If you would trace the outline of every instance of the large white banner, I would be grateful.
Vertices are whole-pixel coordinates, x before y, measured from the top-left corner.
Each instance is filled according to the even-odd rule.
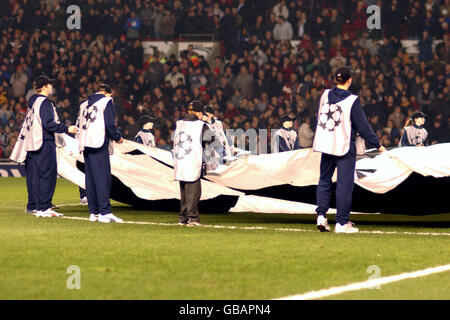
[[[259,155],[248,155],[239,158],[208,173],[206,180],[202,180],[202,200],[211,199],[221,195],[240,196],[237,206],[231,211],[271,212],[282,213],[314,213],[315,206],[297,202],[250,196],[246,196],[241,192],[234,190],[256,190],[272,186],[289,185],[299,187],[317,185],[319,178],[320,154],[309,148],[288,152]],[[372,192],[382,194],[394,189],[414,172],[427,176],[438,178],[450,176],[450,143],[423,147],[404,147],[395,149],[374,157],[361,159],[356,162],[355,183],[361,187]],[[173,179],[173,161],[171,152],[161,149],[149,147],[127,140],[122,144],[114,144],[114,154],[110,156],[112,173],[139,198],[147,200],[179,199],[179,183]],[[76,161],[83,162],[83,158],[78,152],[77,140],[65,135],[67,146],[57,150],[58,160],[58,174],[84,188],[84,174],[76,168]],[[132,155],[127,153],[138,149],[144,154]]]

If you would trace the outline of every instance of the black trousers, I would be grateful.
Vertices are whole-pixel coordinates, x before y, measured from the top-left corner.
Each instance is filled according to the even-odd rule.
[[[52,200],[56,185],[57,177],[57,167],[56,148],[55,141],[49,140],[51,141],[44,140],[41,148],[36,151],[28,152],[25,163],[27,184],[28,196],[28,200],[27,209],[31,210],[34,209],[44,211],[52,207]]]
[[[91,214],[101,214],[103,215],[111,213],[110,194],[111,190],[111,173],[110,160],[108,150],[108,142],[106,142],[102,147],[97,149],[89,148],[85,148],[83,155],[84,155],[85,167],[85,183],[88,202],[89,212]]]
[[[180,181],[180,208],[179,223],[187,223],[188,221],[195,222],[200,222],[200,218],[198,209],[201,195],[201,180],[199,179],[193,182],[188,182]]]
[[[33,178],[33,163],[32,159],[33,158],[28,155],[27,156],[25,162],[26,182],[28,195],[27,210],[37,210],[36,204],[33,197],[33,182],[32,184]]]
[[[316,212],[320,215],[324,215],[326,218],[326,213],[330,206],[332,191],[332,177],[336,168],[337,168],[336,201],[337,215],[336,213],[335,219],[336,223],[343,225],[348,223],[352,204],[352,196],[354,185],[354,180],[356,157],[356,148],[354,142],[351,142],[349,152],[343,156],[335,156],[326,154],[322,154],[320,168],[320,178],[316,192],[317,206]]]

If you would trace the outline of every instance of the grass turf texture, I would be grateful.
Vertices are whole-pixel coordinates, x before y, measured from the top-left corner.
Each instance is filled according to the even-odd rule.
[[[0,186],[0,299],[272,299],[367,280],[371,275],[366,272],[370,265],[379,266],[382,277],[450,263],[450,237],[407,234],[402,232],[419,232],[450,233],[450,214],[416,217],[393,215],[353,215],[352,220],[363,230],[394,231],[398,234],[365,234],[347,235],[316,232],[314,215],[275,215],[248,213],[219,215],[215,214],[202,214],[202,222],[206,224],[248,227],[259,226],[267,229],[261,230],[221,229],[167,225],[102,224],[76,220],[39,218],[24,213],[27,194],[24,178],[1,178]],[[368,289],[331,296],[325,299],[450,299],[450,271],[422,278],[407,280],[382,286],[380,290]],[[112,212],[127,221],[142,221],[160,223],[176,223],[178,214],[142,211],[114,202]],[[64,179],[58,179],[54,200],[55,204],[79,203],[78,188]],[[81,271],[81,290],[69,290],[66,286],[69,265],[78,265]],[[63,206],[59,211],[67,216],[88,218],[87,206]],[[292,228],[310,230],[305,232],[281,231],[275,228]]]

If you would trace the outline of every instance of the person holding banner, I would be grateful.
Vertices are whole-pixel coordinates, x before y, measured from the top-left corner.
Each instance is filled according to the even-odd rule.
[[[426,115],[422,112],[415,112],[411,117],[408,122],[408,124],[404,127],[404,131],[401,137],[400,141],[399,146],[417,146],[415,147],[424,146],[428,146],[428,132],[424,127]]]
[[[53,210],[52,200],[56,185],[57,175],[57,168],[56,147],[61,147],[65,146],[64,139],[61,134],[66,133],[77,133],[77,126],[72,126],[68,127],[64,124],[60,123],[54,104],[48,97],[52,92],[56,81],[44,75],[39,75],[33,83],[33,87],[37,92],[29,98],[27,114],[10,159],[19,163],[25,162],[26,179],[28,195],[27,212],[34,213],[36,217],[59,217],[63,215]]]
[[[201,178],[205,173],[206,166],[203,155],[203,150],[205,146],[203,142],[203,135],[208,128],[206,124],[202,121],[203,113],[203,106],[199,101],[193,100],[187,107],[188,113],[184,119],[177,121],[174,136],[174,145],[172,150],[174,161],[174,179],[180,183],[180,204],[179,225],[200,226],[200,217],[198,209],[201,196]]]
[[[154,136],[151,131],[153,128],[156,120],[157,119],[148,115],[144,115],[140,117],[139,121],[139,125],[142,129],[138,132],[135,138],[135,142],[148,146],[155,148],[156,146],[155,140]]]
[[[352,83],[352,77],[351,70],[347,67],[341,67],[334,72],[337,84],[336,88],[325,90],[321,97],[319,105],[317,126],[313,146],[314,151],[321,152],[320,175],[316,193],[317,205],[317,228],[322,232],[331,231],[326,216],[330,205],[332,190],[332,178],[336,168],[337,170],[336,203],[337,211],[335,233],[355,233],[359,231],[349,220],[354,182],[356,158],[356,150],[355,141],[357,133],[372,145],[376,146],[380,152],[384,152],[385,148],[380,143],[367,121],[357,95],[351,94],[348,90]]]
[[[277,152],[283,152],[301,149],[301,148],[296,131],[292,129],[293,125],[293,122],[296,118],[286,114],[281,117],[281,122],[282,126],[276,133],[275,138],[276,136]]]
[[[121,134],[115,124],[115,120],[116,116],[112,96],[112,90],[110,86],[106,84],[102,84],[98,92],[89,96],[87,100],[83,101],[80,106],[80,110],[78,120],[80,133],[76,137],[79,143],[79,150],[83,153],[85,165],[85,183],[90,217],[90,221],[94,222],[96,221],[104,223],[117,222],[122,222],[124,221],[111,213],[110,195],[111,189],[111,169],[109,156],[112,152],[111,140],[121,144],[123,141]]]
[[[219,163],[222,164],[224,163],[224,157],[232,158],[234,154],[234,146],[230,145],[226,135],[221,121],[216,118],[214,114],[215,113],[214,109],[212,105],[207,105],[204,109],[203,121],[205,122],[211,131],[213,141],[212,139],[210,142],[215,142],[209,144],[210,148],[214,147],[215,154],[217,154]]]

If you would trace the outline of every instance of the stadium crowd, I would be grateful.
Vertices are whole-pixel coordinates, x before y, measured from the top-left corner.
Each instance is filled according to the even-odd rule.
[[[296,127],[302,147],[312,146],[319,97],[324,89],[333,85],[334,70],[346,64],[353,70],[352,91],[360,96],[361,103],[371,125],[385,147],[397,146],[405,121],[419,109],[427,115],[426,127],[430,134],[430,143],[449,142],[450,41],[448,29],[450,0],[403,1],[321,0],[280,0],[275,1],[237,0],[40,0],[10,0],[0,2],[0,159],[9,157],[26,113],[26,101],[33,93],[32,80],[42,72],[59,81],[53,99],[61,120],[74,124],[80,102],[105,82],[113,86],[118,125],[126,138],[133,139],[139,129],[139,116],[149,114],[158,119],[154,131],[157,147],[171,149],[170,137],[176,121],[185,115],[185,105],[193,98],[214,106],[217,117],[223,120],[224,128],[261,129],[279,128],[281,115],[290,114],[296,117]],[[185,34],[211,34],[222,43],[221,54],[209,61],[193,51],[192,47],[179,55],[166,57],[156,54],[144,62],[142,39],[174,40]],[[368,30],[366,7],[373,4],[381,6],[382,30]],[[67,7],[74,4],[81,8],[81,30],[70,30],[66,27]],[[418,56],[410,56],[400,43],[404,39],[418,40]],[[434,47],[433,40],[442,40]]]

